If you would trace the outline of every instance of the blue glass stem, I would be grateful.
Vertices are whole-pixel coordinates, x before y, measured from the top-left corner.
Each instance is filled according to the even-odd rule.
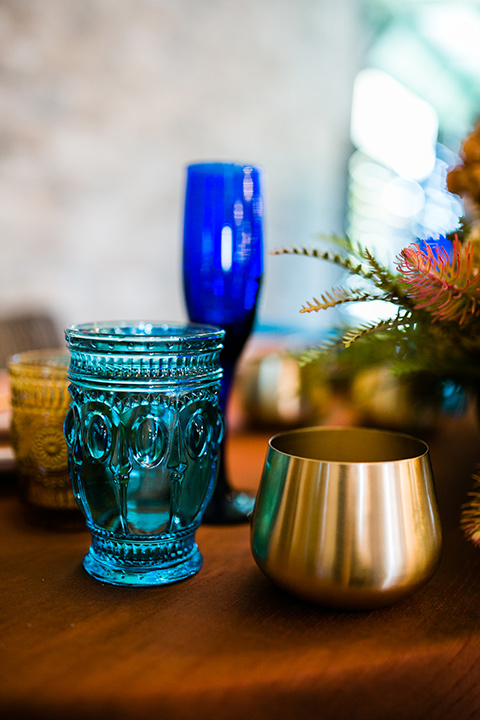
[[[234,524],[248,521],[253,509],[254,497],[247,493],[233,489],[229,480],[226,458],[226,447],[228,439],[228,427],[227,416],[229,398],[234,379],[236,366],[243,349],[252,329],[254,317],[254,311],[245,322],[229,326],[222,326],[225,331],[224,347],[220,355],[220,363],[223,369],[223,375],[219,398],[219,403],[225,418],[225,428],[223,438],[219,448],[219,461],[216,485],[211,500],[204,513],[203,522],[209,524]]]
[[[207,322],[225,330],[224,347],[219,359],[224,373],[219,399],[220,407],[228,419],[227,406],[236,364],[252,328],[263,269],[263,195],[260,169],[248,164],[212,162],[190,164],[187,169],[183,243],[183,271],[185,298],[190,320],[197,323]],[[213,524],[226,524],[247,521],[253,508],[254,498],[231,488],[225,461],[228,427],[221,445],[216,487],[204,514],[204,521]]]

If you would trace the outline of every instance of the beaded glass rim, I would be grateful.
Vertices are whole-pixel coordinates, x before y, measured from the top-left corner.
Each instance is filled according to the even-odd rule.
[[[133,351],[158,350],[162,348],[172,350],[176,347],[190,346],[192,350],[207,346],[212,349],[211,342],[218,343],[220,349],[225,331],[217,326],[189,323],[136,320],[132,321],[121,321],[110,321],[92,322],[72,325],[65,330],[65,337],[70,348],[86,348],[91,349],[98,344],[107,345],[110,350],[114,351],[117,347],[123,351],[129,349]]]

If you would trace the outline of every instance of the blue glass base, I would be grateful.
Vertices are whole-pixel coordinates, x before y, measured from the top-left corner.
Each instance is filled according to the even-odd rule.
[[[203,562],[202,556],[194,539],[195,528],[169,535],[148,537],[128,537],[114,536],[104,531],[100,531],[96,528],[90,528],[92,533],[92,544],[83,562],[85,570],[92,576],[98,580],[116,585],[129,586],[154,586],[172,583],[186,579],[199,571]]]
[[[91,548],[83,560],[84,569],[96,579],[110,584],[126,586],[154,586],[172,583],[183,580],[197,573],[202,565],[203,559],[197,547],[192,557],[176,566],[159,568],[136,568],[104,563],[95,556],[95,552]]]

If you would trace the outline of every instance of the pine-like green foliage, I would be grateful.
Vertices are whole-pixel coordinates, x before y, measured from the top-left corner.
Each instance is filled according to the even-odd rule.
[[[356,352],[357,363],[368,357],[368,363],[388,361],[394,373],[406,375],[427,373],[439,377],[447,377],[464,384],[469,379],[472,385],[480,382],[480,245],[468,241],[467,225],[463,223],[458,233],[445,238],[447,248],[426,243],[413,244],[403,250],[397,259],[396,272],[379,262],[369,249],[353,243],[346,237],[333,236],[327,239],[331,247],[325,250],[297,247],[277,249],[273,254],[299,255],[329,262],[341,268],[361,282],[361,287],[337,287],[305,303],[300,309],[301,313],[320,312],[348,303],[383,301],[393,304],[397,310],[393,318],[351,328],[337,329],[329,339],[317,347],[307,350],[300,358],[301,363],[328,362],[326,356],[334,354],[339,359],[344,349],[359,345],[361,351]],[[361,350],[367,343],[372,351]]]
[[[334,288],[334,289],[320,296],[320,300],[313,298],[313,302],[308,301],[301,309],[300,313],[318,312],[320,310],[325,310],[349,302],[365,302],[382,299],[381,296],[377,295],[358,289],[347,290],[343,288]]]

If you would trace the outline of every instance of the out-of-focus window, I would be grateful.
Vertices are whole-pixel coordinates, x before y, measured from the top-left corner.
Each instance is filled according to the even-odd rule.
[[[354,150],[349,163],[349,181],[346,229],[350,236],[373,249],[377,256],[385,262],[392,263],[399,250],[419,237],[435,237],[455,229],[463,210],[459,199],[446,191],[447,170],[459,161],[457,153],[463,138],[471,129],[480,113],[480,2],[451,2],[388,0],[363,0],[364,19],[370,38],[362,69],[355,79],[352,103],[351,137]],[[383,313],[371,305],[348,310],[369,318]]]

